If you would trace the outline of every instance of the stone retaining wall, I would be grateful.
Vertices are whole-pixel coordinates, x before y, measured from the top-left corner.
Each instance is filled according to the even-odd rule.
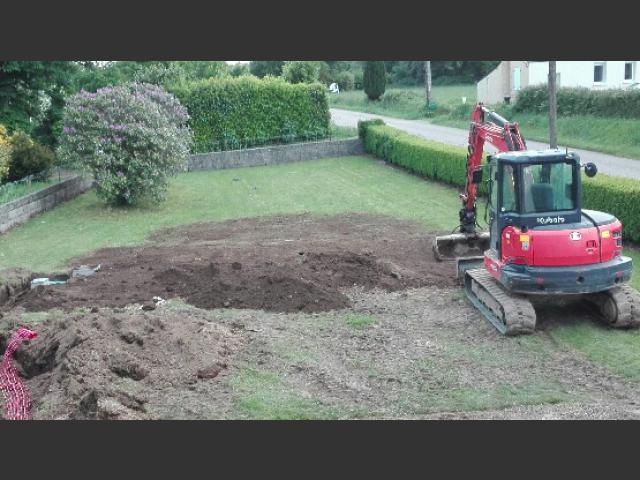
[[[0,233],[4,233],[13,227],[24,222],[33,216],[50,209],[63,202],[71,199],[86,191],[93,186],[93,180],[79,176],[74,176],[63,181],[8,203],[0,205]]]
[[[231,168],[281,164],[307,160],[365,154],[361,139],[342,140],[300,143],[239,150],[225,151],[190,155],[188,171],[203,170],[213,170]]]

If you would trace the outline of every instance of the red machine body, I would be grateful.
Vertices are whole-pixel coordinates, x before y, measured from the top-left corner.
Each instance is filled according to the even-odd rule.
[[[489,248],[484,252],[484,265],[491,275],[509,290],[521,293],[586,293],[606,290],[628,280],[631,274],[631,259],[622,255],[622,224],[610,214],[581,209],[581,165],[577,154],[557,150],[535,151],[527,150],[517,123],[511,123],[478,103],[473,113],[470,131],[466,189],[461,196],[463,206],[460,212],[460,232],[471,238],[477,235],[476,208],[477,186],[481,179],[484,143],[489,141],[500,153],[489,157],[491,200]],[[511,207],[505,208],[508,189],[512,198]],[[557,175],[564,178],[558,187]]]
[[[508,336],[533,333],[537,319],[531,296],[572,296],[595,306],[606,323],[615,328],[640,327],[640,295],[627,285],[632,273],[632,259],[622,255],[622,226],[619,220],[607,213],[582,209],[582,169],[589,178],[597,173],[597,167],[592,164],[581,165],[579,156],[574,152],[557,150],[528,150],[517,123],[511,123],[479,103],[473,111],[469,134],[466,188],[461,195],[462,207],[459,212],[459,232],[435,237],[433,248],[437,260],[455,260],[458,274],[468,299],[499,332]],[[478,188],[487,172],[490,177],[486,183],[488,187],[487,220],[489,231],[481,231],[477,222],[476,207]],[[488,165],[481,164],[486,141],[500,152],[488,156]]]

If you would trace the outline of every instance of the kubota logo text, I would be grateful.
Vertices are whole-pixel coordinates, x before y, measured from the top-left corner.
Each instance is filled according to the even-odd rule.
[[[565,222],[565,218],[563,217],[558,216],[556,217],[539,217],[536,219],[537,223],[544,225],[551,224],[561,224]]]

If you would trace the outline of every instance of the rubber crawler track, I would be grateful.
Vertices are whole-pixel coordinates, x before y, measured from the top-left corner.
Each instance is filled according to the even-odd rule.
[[[617,309],[617,315],[615,319],[607,319],[609,325],[615,328],[636,328],[640,326],[640,294],[628,285],[622,285],[603,293],[604,300],[610,299],[614,301]]]
[[[487,270],[480,268],[465,271],[465,291],[470,300],[476,305],[484,316],[502,333],[508,336],[527,334],[534,332],[536,324],[536,314],[531,302],[526,297],[508,292],[499,285]]]

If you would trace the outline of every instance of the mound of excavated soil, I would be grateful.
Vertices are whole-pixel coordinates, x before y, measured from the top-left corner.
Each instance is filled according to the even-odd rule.
[[[34,418],[63,419],[137,419],[188,416],[189,408],[185,393],[199,382],[211,384],[203,387],[216,390],[219,375],[224,377],[230,356],[240,347],[240,340],[228,327],[210,322],[193,311],[182,311],[178,308],[161,306],[153,312],[130,309],[119,312],[99,310],[89,314],[64,314],[36,327],[39,336],[16,352],[16,363],[32,394]],[[0,327],[0,346],[3,350],[14,326],[5,320]]]
[[[346,215],[334,217],[298,216],[238,220],[219,223],[203,223],[163,231],[155,234],[148,244],[140,247],[103,249],[88,257],[77,259],[74,264],[101,265],[101,270],[91,278],[71,279],[68,285],[39,287],[14,300],[11,306],[19,305],[32,312],[59,308],[67,310],[77,307],[120,307],[130,304],[151,303],[153,297],[171,298],[179,296],[195,306],[208,309],[226,307],[260,309],[283,312],[315,312],[348,307],[350,302],[341,290],[356,285],[370,289],[377,288],[389,291],[432,285],[446,286],[454,283],[454,269],[452,263],[440,263],[434,260],[431,248],[433,239],[420,225],[387,217],[362,215]]]

